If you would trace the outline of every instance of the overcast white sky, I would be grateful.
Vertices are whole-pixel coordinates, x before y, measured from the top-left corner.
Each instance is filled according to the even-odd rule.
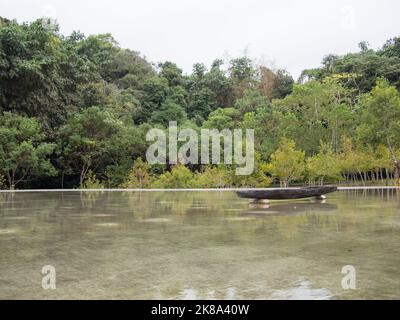
[[[240,55],[246,52],[249,56],[279,67],[285,68],[297,78],[303,69],[318,66],[324,55],[331,53],[341,54],[358,50],[358,43],[363,40],[368,41],[373,48],[379,47],[388,39],[400,34],[400,0],[334,0],[330,1],[318,0],[149,0],[109,0],[0,0],[0,16],[17,19],[19,22],[30,21],[43,16],[55,16],[61,27],[61,33],[68,34],[75,30],[79,30],[85,34],[112,33],[121,46],[139,51],[151,61],[156,62],[168,60],[175,62],[186,72],[190,72],[194,63],[203,61],[207,66],[216,58],[226,59]]]

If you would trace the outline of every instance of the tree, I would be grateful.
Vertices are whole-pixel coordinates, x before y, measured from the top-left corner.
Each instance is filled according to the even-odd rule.
[[[48,176],[53,176],[57,174],[56,170],[50,162],[49,157],[53,152],[55,145],[43,142],[44,136],[37,120],[17,115],[10,112],[5,112],[0,115],[0,175],[5,175],[10,189],[14,189],[18,184],[29,177]]]
[[[122,146],[120,143],[123,130],[123,123],[115,117],[113,113],[108,110],[103,110],[97,107],[91,107],[77,114],[71,114],[66,123],[60,130],[59,139],[59,145],[63,170],[70,174],[79,173],[79,182],[81,187],[89,170],[95,171],[103,168],[108,164],[113,164],[127,151],[123,150],[129,146]],[[119,148],[115,149],[116,144]]]
[[[227,107],[232,106],[234,102],[233,99],[233,93],[232,80],[227,76],[226,71],[222,69],[223,61],[219,59],[213,61],[210,71],[205,75],[204,84],[214,93],[217,107]]]
[[[112,65],[114,61],[114,56],[118,53],[119,49],[115,40],[110,33],[106,33],[108,34],[91,35],[86,38],[84,36],[80,37],[77,43],[77,51],[80,56],[86,57],[92,64],[97,73],[99,73],[101,77],[107,81],[111,81],[115,78],[112,75],[113,71],[110,71],[116,67]]]
[[[208,116],[217,106],[216,101],[215,93],[210,89],[206,87],[203,87],[192,91],[190,97],[187,109],[188,116],[191,118],[200,117],[206,119]]]
[[[152,178],[150,171],[150,166],[140,158],[136,159],[127,179],[124,183],[123,186],[124,188],[133,189],[142,189],[147,188],[150,186]]]
[[[240,123],[243,129],[253,129],[255,134],[255,150],[260,153],[262,161],[267,161],[273,152],[278,148],[279,142],[282,137],[287,137],[288,139],[301,140],[302,137],[299,137],[299,130],[302,131],[301,126],[301,120],[292,112],[283,112],[275,105],[267,105],[269,106],[260,107],[254,112],[249,112],[244,115],[243,119]]]
[[[280,142],[277,150],[271,156],[271,160],[267,167],[267,171],[271,173],[273,177],[277,177],[280,181],[281,186],[288,187],[291,182],[302,178],[304,174],[305,168],[305,155],[304,151],[299,151],[295,149],[295,142],[286,138],[282,138]]]
[[[232,79],[229,78],[226,73],[221,67],[223,63],[222,61],[217,59],[213,62],[210,70],[208,71],[204,64],[195,64],[191,75],[185,81],[188,94],[187,112],[189,117],[199,120],[200,124],[211,112],[220,107],[222,108],[232,106],[234,100],[233,95]]]
[[[183,122],[186,118],[186,113],[184,109],[180,106],[171,100],[172,99],[167,98],[167,99],[160,107],[160,109],[154,112],[153,113],[150,119],[150,122],[156,124],[161,124],[166,127],[168,126],[169,122],[173,120],[178,122],[179,123]]]
[[[240,98],[245,90],[249,89],[254,87],[256,83],[256,71],[253,66],[253,62],[249,57],[244,56],[230,60],[229,73],[232,84],[233,92],[235,98]]]
[[[139,88],[142,83],[147,79],[155,75],[153,67],[145,58],[141,57],[140,53],[127,49],[118,48],[117,50],[112,50],[111,53],[110,61],[107,66],[107,69],[103,71],[107,74],[103,79],[116,84],[122,88]]]
[[[387,185],[387,180],[389,177],[389,172],[394,169],[392,157],[388,148],[384,145],[380,145],[375,148],[374,157],[374,164],[375,174],[376,180],[380,179],[383,183],[385,176],[386,178],[386,183]]]
[[[237,123],[240,118],[240,114],[239,111],[233,108],[226,108],[222,109],[222,108],[216,110],[209,115],[208,120],[203,123],[204,128],[221,130],[228,129],[234,129]]]
[[[152,185],[153,188],[162,189],[180,189],[191,188],[195,187],[195,183],[193,179],[193,174],[188,168],[181,164],[177,164],[179,165],[174,166],[170,172],[167,172],[159,176],[157,180],[156,179]]]
[[[383,77],[387,79],[390,83],[400,89],[400,61],[398,39],[396,38],[387,42],[382,49],[376,51],[368,48],[366,42],[361,43],[361,51],[357,53],[350,53],[343,56],[331,55],[327,55],[323,60],[321,68],[304,70],[300,78],[300,83],[307,79],[321,81],[326,77],[333,74],[350,73],[360,75],[351,82],[349,82],[349,86],[361,93],[369,92],[375,84],[378,78]]]
[[[124,122],[123,126],[119,132],[112,138],[112,146],[110,146],[109,153],[112,157],[110,162],[108,162],[102,177],[107,179],[107,183],[108,187],[120,187],[126,180],[127,174],[132,168],[134,164],[134,159],[143,158],[145,157],[147,149],[150,143],[146,141],[146,134],[151,127],[149,124],[145,124],[138,126],[133,126],[131,122]],[[100,170],[104,170],[101,167]]]
[[[0,111],[11,111],[23,115],[38,118],[46,131],[64,121],[69,107],[75,102],[77,89],[79,85],[95,78],[96,71],[91,61],[85,56],[80,54],[75,41],[71,39],[65,40],[57,33],[57,29],[51,30],[44,28],[41,19],[29,24],[22,24],[12,21],[0,26]]]
[[[199,172],[195,174],[194,179],[196,182],[196,188],[224,188],[229,186],[229,175],[226,169],[225,169],[220,166],[207,166],[203,172]]]
[[[176,64],[172,62],[168,61],[167,62],[161,63],[158,65],[161,70],[159,75],[167,80],[170,87],[178,86],[183,84],[183,80],[182,69],[178,68]]]
[[[259,69],[259,89],[262,94],[270,99],[279,99],[283,98],[291,93],[293,89],[294,81],[291,75],[285,70],[279,69],[275,71],[262,65]]]
[[[265,188],[272,184],[273,180],[268,174],[268,168],[269,170],[268,164],[262,161],[260,154],[256,152],[255,157],[254,169],[252,174],[243,176],[237,176],[235,173],[235,167],[230,170],[231,174],[231,178],[232,184],[238,187],[248,187]]]
[[[400,175],[400,101],[400,37],[391,38],[378,50],[371,49],[366,42],[361,43],[359,51],[341,56],[329,54],[323,58],[321,67],[304,71],[297,84],[286,70],[254,66],[254,61],[245,56],[232,59],[226,67],[221,59],[214,60],[209,68],[200,63],[194,65],[192,73],[187,75],[173,62],[169,61],[155,65],[147,61],[139,52],[121,48],[111,34],[86,36],[78,31],[68,36],[60,35],[58,27],[47,29],[40,19],[31,23],[22,23],[0,18],[0,117],[9,119],[2,127],[3,141],[0,147],[4,161],[0,175],[7,184],[33,188],[41,186],[57,187],[52,163],[61,174],[61,186],[71,187],[104,185],[110,188],[120,186],[127,181],[127,175],[132,173],[131,186],[142,185],[139,171],[148,164],[133,162],[139,158],[143,158],[149,145],[145,138],[151,127],[164,128],[172,121],[179,121],[179,128],[204,129],[254,129],[256,158],[254,173],[245,177],[236,177],[231,167],[219,166],[205,169],[200,165],[169,167],[165,165],[151,166],[152,174],[160,176],[160,184],[170,186],[197,185],[189,175],[199,179],[199,186],[267,186],[271,181],[270,173],[280,179],[283,186],[307,178],[321,182],[338,178],[338,162],[345,180],[354,183],[390,179]],[[301,174],[301,154],[308,156],[306,175]],[[57,143],[56,152],[52,152],[52,141]],[[33,132],[33,136],[17,133],[26,131]],[[297,151],[292,143],[305,152]],[[270,167],[277,170],[265,171]]]
[[[239,110],[242,116],[247,113],[252,112],[256,112],[258,109],[267,108],[271,109],[272,107],[270,103],[267,98],[268,97],[263,96],[258,90],[253,89],[249,89],[249,90],[244,91],[243,96],[242,98],[236,100],[235,104],[235,108]]]
[[[284,98],[288,95],[291,94],[295,83],[293,78],[287,71],[282,69],[278,69],[276,73],[277,78],[275,91],[274,98],[279,99]]]
[[[142,101],[139,107],[135,112],[133,119],[140,124],[148,121],[154,112],[160,109],[163,104],[166,100],[168,96],[169,92],[168,81],[164,78],[155,76],[148,79],[143,83],[142,90],[143,92],[142,97]]]
[[[238,83],[244,82],[251,83],[254,79],[255,74],[255,70],[253,66],[253,61],[249,58],[245,56],[237,58],[231,60],[230,63],[229,69],[230,77],[235,81]]]
[[[400,180],[400,161],[396,152],[400,145],[400,94],[396,88],[396,87],[389,85],[388,81],[384,79],[380,79],[369,95],[366,95],[360,104],[362,109],[363,122],[358,129],[359,138],[366,143],[371,143],[375,145],[384,144],[388,149],[392,158],[396,171],[397,180]]]
[[[99,181],[94,173],[90,170],[89,170],[85,176],[84,179],[84,181],[81,186],[82,189],[93,189],[91,190],[98,189],[104,189],[104,185]]]
[[[383,45],[382,50],[382,54],[391,57],[400,57],[400,37],[397,37],[390,39]]]
[[[339,134],[349,134],[354,127],[354,121],[351,121],[352,116],[352,112],[349,100],[349,92],[339,84],[332,82],[326,82],[322,83],[315,81],[310,81],[304,84],[299,84],[295,85],[292,93],[282,100],[276,100],[273,102],[276,109],[285,114],[290,113],[294,115],[298,121],[294,136],[287,136],[294,140],[308,154],[315,154],[318,150],[321,139],[325,143],[329,142],[336,147]]]
[[[5,180],[4,176],[1,174],[0,175],[0,190],[4,188],[6,183]]]
[[[321,143],[320,149],[319,153],[307,159],[307,172],[310,180],[314,181],[318,180],[319,184],[323,186],[325,179],[339,180],[341,176],[341,163],[339,158],[334,152],[332,148],[328,144]]]

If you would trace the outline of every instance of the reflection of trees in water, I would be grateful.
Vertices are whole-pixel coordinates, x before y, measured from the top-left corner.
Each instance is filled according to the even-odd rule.
[[[52,216],[52,215],[56,210],[59,204],[59,199],[53,195],[54,196],[45,195],[42,193],[0,193],[0,214],[5,214],[8,216],[12,216],[25,215],[31,218],[40,218]]]
[[[106,200],[109,197],[105,197],[105,192],[100,190],[98,191],[89,191],[91,192],[81,191],[79,192],[80,196],[80,199],[82,207],[87,208],[94,208],[98,206],[98,202]]]
[[[275,202],[267,206],[253,207],[243,200],[236,197],[232,192],[107,192],[103,191],[75,193],[0,193],[0,215],[6,211],[8,215],[29,215],[29,224],[32,230],[44,229],[48,223],[48,232],[53,222],[60,222],[66,233],[80,220],[64,219],[65,215],[90,218],[94,216],[112,214],[117,216],[122,229],[131,227],[129,224],[135,221],[156,218],[167,218],[173,221],[184,221],[192,225],[209,227],[209,237],[217,241],[228,241],[232,243],[252,238],[256,234],[268,232],[287,239],[299,236],[308,236],[302,231],[312,229],[318,232],[349,232],[363,230],[367,231],[375,228],[376,223],[384,223],[385,219],[390,219],[398,213],[398,204],[392,200],[399,199],[399,192],[393,189],[387,190],[352,190],[338,192],[336,198],[329,199],[327,203],[312,203],[308,201],[283,203]],[[212,229],[218,229],[219,232],[213,233]],[[366,219],[360,219],[361,213]],[[157,231],[157,224],[152,227]],[[85,230],[82,225],[79,230]],[[221,226],[225,232],[220,232]],[[88,224],[88,231],[92,226]]]
[[[12,200],[15,195],[15,193],[0,193],[0,208],[4,208],[6,205],[10,204]]]
[[[249,209],[241,212],[239,216],[246,217],[257,217],[257,219],[262,220],[269,224],[269,229],[265,227],[265,231],[273,232],[272,224],[281,236],[286,239],[311,236],[305,231],[313,229],[315,234],[319,234],[323,237],[328,234],[337,233],[343,233],[349,235],[361,232],[371,232],[375,229],[377,224],[383,224],[387,221],[391,221],[397,217],[399,212],[396,200],[400,200],[398,189],[378,190],[355,190],[343,191],[336,193],[336,197],[329,199],[327,203],[313,203],[310,201],[281,203],[277,202],[273,202],[267,205],[250,205]]]
[[[390,236],[390,229],[385,228],[385,224],[398,222],[400,218],[398,209],[399,205],[399,190],[393,189],[378,189],[374,190],[351,190],[339,192],[341,197],[338,203],[338,231],[349,236],[361,233],[370,234],[371,239],[375,237],[377,228],[383,227],[386,235]]]
[[[163,215],[169,215],[184,216],[198,213],[205,214],[219,214],[223,213],[233,205],[232,200],[232,193],[228,192],[209,192],[183,191],[181,192],[133,192],[129,198],[130,205],[134,208],[136,213],[143,218],[152,217],[157,217]],[[234,198],[236,201],[240,202],[239,200]]]
[[[353,198],[355,197],[359,199],[370,198],[377,198],[381,200],[392,200],[396,199],[400,200],[400,188],[384,188],[380,189],[379,188],[375,189],[356,189],[342,190],[341,193],[345,199],[349,198]]]
[[[374,228],[374,224],[381,222],[375,211],[381,207],[381,202],[376,203],[377,198],[381,201],[397,199],[399,193],[394,190],[369,190],[365,191],[359,190],[349,192],[338,192],[336,200],[330,199],[325,203],[318,202],[314,203],[309,201],[284,203],[274,202],[266,208],[251,208],[247,202],[238,198],[231,192],[142,192],[126,193],[129,207],[135,219],[145,219],[169,216],[176,220],[183,220],[193,225],[206,226],[210,228],[224,226],[226,232],[214,236],[210,231],[210,238],[215,237],[217,241],[243,241],[253,237],[255,233],[260,234],[264,232],[278,232],[279,236],[286,239],[304,236],[302,231],[312,229],[322,233],[351,231],[353,228],[355,233],[361,227],[367,231]],[[360,223],[359,210],[360,206],[364,206],[363,212],[368,215],[369,223]],[[384,210],[388,218],[396,211],[390,207]],[[370,206],[366,205],[367,199],[375,203]],[[207,219],[207,217],[218,219]],[[247,217],[252,219],[242,219]]]
[[[335,204],[320,202],[312,202],[307,200],[302,202],[286,202],[282,203],[276,202],[267,205],[263,204],[251,204],[250,209],[240,213],[241,216],[246,217],[256,217],[259,219],[263,219],[270,224],[272,230],[274,229],[278,231],[281,236],[286,239],[291,238],[295,238],[301,230],[308,226],[323,228],[331,225],[336,222],[336,216],[328,213],[335,212],[339,207]]]
[[[2,259],[16,262],[15,253],[17,249],[20,256],[33,257],[29,264],[42,262],[43,257],[57,257],[71,273],[87,262],[100,261],[98,265],[91,263],[89,271],[81,272],[92,282],[98,281],[98,277],[115,276],[118,281],[130,280],[135,288],[154,288],[152,299],[158,289],[160,298],[169,297],[181,298],[191,294],[203,298],[225,299],[227,284],[243,293],[248,283],[254,284],[264,279],[277,277],[272,268],[286,271],[285,265],[299,261],[305,261],[300,269],[312,276],[312,269],[307,268],[317,261],[322,261],[321,270],[331,271],[330,267],[340,260],[354,257],[346,251],[375,253],[385,250],[381,243],[395,243],[399,240],[398,227],[386,225],[400,222],[397,193],[373,193],[369,196],[353,192],[339,192],[329,197],[326,203],[305,201],[287,202],[273,202],[268,206],[254,207],[231,192],[99,192],[92,193],[62,193],[0,194],[0,218],[27,215],[31,219],[24,221],[0,219],[0,228],[20,227],[21,233],[1,235],[5,238],[19,241],[9,241],[2,248]],[[157,221],[146,223],[149,218],[168,218],[168,222]],[[208,289],[209,283],[203,279],[212,279],[214,297]],[[231,278],[234,273],[236,279],[246,279],[246,285]],[[254,292],[254,296],[263,296],[266,291]],[[174,282],[165,280],[167,276],[174,278]],[[107,223],[118,225],[106,228]],[[360,253],[356,258],[362,261]],[[393,245],[387,248],[393,251]]]

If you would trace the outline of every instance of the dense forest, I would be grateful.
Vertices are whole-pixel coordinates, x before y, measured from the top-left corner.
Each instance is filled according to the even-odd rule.
[[[121,48],[110,34],[86,36],[78,31],[66,36],[59,33],[58,28],[46,28],[42,20],[24,24],[0,18],[0,188],[164,188],[263,187],[278,183],[282,185],[335,183],[354,184],[390,184],[399,179],[400,165],[400,38],[389,39],[379,50],[371,49],[366,41],[359,44],[359,52],[342,55],[327,55],[319,68],[305,70],[297,81],[286,71],[259,65],[247,56],[235,58],[228,62],[216,58],[210,67],[198,62],[187,75],[173,62],[151,63],[138,52]],[[144,160],[149,143],[144,139],[148,130],[155,127],[165,129],[171,120],[177,121],[180,128],[255,129],[256,170],[249,176],[236,176],[233,165],[150,165]]]

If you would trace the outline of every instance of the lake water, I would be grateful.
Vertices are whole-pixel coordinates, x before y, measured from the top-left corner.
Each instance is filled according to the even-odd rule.
[[[356,298],[389,299],[400,298],[400,195],[394,190],[339,191],[329,196],[325,203],[309,200],[289,202],[274,202],[269,205],[252,206],[247,200],[238,198],[234,192],[105,192],[87,193],[73,192],[0,194],[0,299],[351,299]],[[56,290],[43,290],[41,269],[45,264],[56,267]],[[350,264],[356,269],[356,290],[342,290],[342,267]]]

